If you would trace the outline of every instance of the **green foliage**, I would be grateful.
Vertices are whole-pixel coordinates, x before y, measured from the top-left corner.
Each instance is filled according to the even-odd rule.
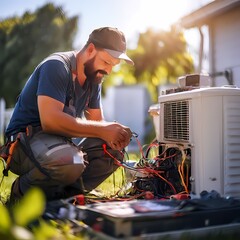
[[[0,221],[0,231],[6,232],[10,229],[11,225],[11,219],[7,209],[5,206],[0,204],[0,212],[1,216]]]
[[[72,49],[72,44],[77,28],[77,23],[78,19],[76,16],[69,19],[60,7],[56,7],[52,4],[46,4],[46,5],[38,9],[33,13],[26,12],[22,17],[13,17],[0,21],[0,77],[1,81],[0,94],[6,101],[7,107],[11,107],[15,102],[17,97],[29,76],[40,61],[52,52],[68,50]]]
[[[0,205],[0,213],[1,217],[0,224],[0,239],[33,239],[33,234],[27,229],[30,223],[39,218],[43,212],[45,201],[42,192],[38,189],[31,189],[18,204],[15,205],[11,211],[7,209],[5,205]]]
[[[37,239],[41,240],[54,239],[82,239],[78,237],[85,233],[74,233],[72,229],[71,225],[67,220],[63,222],[52,221],[46,221],[41,217],[44,212],[45,208],[45,197],[43,193],[39,188],[33,188],[28,191],[20,201],[11,207],[8,208],[4,205],[0,204],[0,239],[18,240],[22,240],[24,239],[28,240]]]
[[[18,205],[18,204],[14,206],[14,221],[17,225],[21,226],[25,226],[30,222],[31,222],[39,217],[44,211],[44,205],[45,199],[43,193],[38,189],[30,189],[26,197],[22,199],[21,204],[22,205]]]
[[[137,51],[133,53],[131,56],[135,63],[135,69],[134,74],[138,80],[138,81],[143,82],[145,81],[148,88],[153,98],[153,101],[157,102],[157,87],[164,84],[171,83],[175,83],[177,78],[178,77],[184,74],[192,72],[194,70],[192,61],[191,57],[187,54],[186,43],[182,32],[178,31],[178,29],[173,26],[169,32],[165,31],[154,32],[150,29],[145,33],[141,35],[139,39]]]

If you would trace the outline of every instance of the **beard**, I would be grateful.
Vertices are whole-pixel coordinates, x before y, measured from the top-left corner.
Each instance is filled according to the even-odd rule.
[[[87,78],[88,79],[93,82],[97,84],[101,84],[103,80],[105,74],[106,76],[107,74],[107,72],[103,70],[99,69],[96,70],[94,67],[95,56],[94,58],[93,56],[93,58],[87,61],[84,65],[84,71],[85,75]]]

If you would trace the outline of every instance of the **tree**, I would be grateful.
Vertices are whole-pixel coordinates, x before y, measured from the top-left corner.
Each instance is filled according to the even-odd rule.
[[[157,101],[158,86],[168,83],[175,83],[177,78],[178,77],[194,71],[194,65],[191,56],[187,52],[187,44],[181,31],[179,31],[177,27],[173,26],[169,31],[163,31],[155,32],[151,29],[149,29],[144,33],[140,34],[138,41],[137,48],[128,52],[135,64],[133,68],[125,65],[121,65],[120,71],[117,71],[107,79],[105,85],[108,86],[116,81],[116,79],[123,84],[132,84],[141,83],[146,85],[150,92],[153,101]]]
[[[75,16],[70,18],[66,16],[61,7],[56,7],[52,4],[47,4],[40,8],[34,13],[27,12],[21,17],[13,17],[0,21],[0,80],[1,84],[0,91],[0,96],[4,98],[8,107],[15,105],[16,98],[19,94],[27,79],[40,61],[49,54],[56,51],[62,51],[72,49],[73,41],[77,28],[78,17]]]

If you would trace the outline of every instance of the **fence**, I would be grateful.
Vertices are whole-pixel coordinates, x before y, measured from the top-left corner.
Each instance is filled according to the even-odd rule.
[[[4,133],[7,125],[11,117],[13,110],[12,108],[7,109],[6,106],[5,100],[1,98],[0,99],[0,145],[3,144],[4,140]]]

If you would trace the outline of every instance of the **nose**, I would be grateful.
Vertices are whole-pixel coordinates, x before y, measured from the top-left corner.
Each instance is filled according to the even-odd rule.
[[[109,65],[107,66],[106,66],[104,70],[107,74],[108,75],[112,72],[112,68],[114,68],[110,65]]]

